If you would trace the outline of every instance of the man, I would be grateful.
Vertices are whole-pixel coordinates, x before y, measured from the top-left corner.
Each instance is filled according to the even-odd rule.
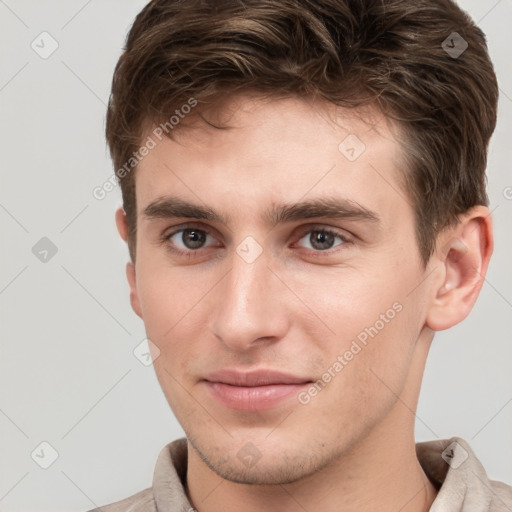
[[[414,420],[424,366],[434,333],[454,326],[468,316],[482,286],[493,247],[492,224],[485,187],[486,150],[496,122],[497,84],[483,34],[451,0],[284,0],[177,1],[157,0],[147,5],[135,20],[115,72],[107,117],[107,137],[123,196],[123,208],[116,212],[117,228],[131,251],[127,270],[132,308],[144,321],[155,370],[166,398],[187,436],[164,447],[156,464],[152,487],[100,510],[107,511],[280,511],[511,511],[512,488],[489,480],[467,442],[458,438],[414,444]]]

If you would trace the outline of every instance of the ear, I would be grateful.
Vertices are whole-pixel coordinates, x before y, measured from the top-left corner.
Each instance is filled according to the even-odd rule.
[[[129,261],[126,266],[126,273],[127,279],[130,289],[130,301],[133,311],[142,319],[142,312],[138,296],[135,264]],[[121,237],[126,243],[128,238],[128,226],[124,209],[121,207],[116,210],[115,216],[116,226]]]
[[[126,214],[123,208],[119,207],[116,211],[115,216],[115,220],[118,232],[123,240],[127,243],[128,235],[128,225],[126,219]]]
[[[430,262],[436,266],[441,265],[444,277],[441,284],[435,287],[427,315],[426,325],[435,331],[445,330],[457,324],[466,318],[475,303],[483,284],[493,248],[492,220],[490,210],[483,206],[476,206],[464,214],[457,226],[443,233],[438,240],[436,253],[433,257],[436,261]]]

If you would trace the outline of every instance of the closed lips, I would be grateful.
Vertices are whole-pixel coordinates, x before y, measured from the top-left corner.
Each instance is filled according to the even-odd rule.
[[[204,380],[211,382],[215,382],[222,383],[234,386],[247,387],[251,387],[286,384],[304,384],[312,381],[310,379],[297,376],[273,370],[261,370],[250,372],[242,372],[234,370],[224,370],[213,372],[207,375]]]

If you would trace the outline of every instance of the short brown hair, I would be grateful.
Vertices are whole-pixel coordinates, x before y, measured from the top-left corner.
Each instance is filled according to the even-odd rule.
[[[106,121],[106,135],[117,176],[120,182],[129,231],[128,243],[131,259],[135,261],[136,222],[135,165],[132,172],[126,172],[126,164],[139,147],[147,124],[167,123],[174,112],[192,99],[202,106],[217,95],[254,90],[270,95],[281,96],[321,97],[342,107],[355,107],[374,104],[387,116],[395,121],[405,135],[403,145],[406,168],[402,175],[404,188],[414,204],[418,245],[425,265],[433,252],[438,232],[458,221],[458,216],[474,206],[488,204],[485,174],[488,144],[496,123],[498,88],[495,73],[488,54],[485,36],[465,12],[450,0],[152,0],[136,17],[115,70]],[[465,49],[462,54],[450,52],[450,48]]]

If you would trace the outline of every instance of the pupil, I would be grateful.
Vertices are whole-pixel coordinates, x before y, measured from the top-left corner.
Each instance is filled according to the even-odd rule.
[[[183,230],[182,239],[185,245],[186,246],[191,249],[198,248],[204,243],[206,237],[204,233],[190,229]]]
[[[334,235],[324,232],[317,232],[319,231],[311,233],[310,239],[312,246],[318,249],[322,250],[329,249],[332,245],[334,241]]]

